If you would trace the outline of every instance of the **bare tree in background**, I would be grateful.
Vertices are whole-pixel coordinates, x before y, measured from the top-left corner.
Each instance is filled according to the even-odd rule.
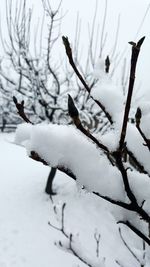
[[[68,124],[72,123],[67,111],[67,94],[73,92],[75,102],[80,111],[80,115],[82,120],[83,125],[92,131],[99,132],[105,132],[112,122],[106,119],[106,114],[102,110],[98,110],[97,105],[91,101],[88,94],[84,89],[84,85],[76,78],[74,71],[69,68],[66,59],[54,58],[55,51],[60,34],[61,21],[63,18],[61,11],[61,2],[55,10],[52,9],[49,1],[42,0],[44,13],[43,14],[42,22],[37,25],[33,36],[33,15],[32,9],[27,9],[25,0],[15,2],[12,0],[6,0],[6,15],[8,35],[8,39],[6,41],[1,28],[1,40],[5,54],[5,57],[1,59],[0,76],[0,87],[2,103],[1,107],[2,123],[2,131],[7,123],[16,124],[21,122],[15,111],[15,107],[12,103],[12,95],[15,95],[20,101],[23,99],[25,103],[25,109],[26,113],[32,122],[36,123],[44,121],[60,124]],[[102,26],[96,24],[97,6],[99,1],[97,0],[91,28],[88,26],[89,36],[89,42],[87,45],[87,52],[84,69],[80,65],[80,40],[81,22],[78,15],[77,17],[75,37],[73,47],[75,52],[74,60],[76,65],[79,66],[84,79],[88,81],[90,89],[96,85],[97,79],[93,77],[93,70],[96,64],[98,58],[103,57],[103,52],[107,39],[107,34],[105,28],[107,13],[107,0],[106,2]],[[106,72],[109,72],[110,60],[114,60],[119,31],[120,19],[118,19],[118,24],[115,38],[111,53],[111,59],[107,56],[105,61],[106,65]],[[49,194],[53,194],[52,185],[53,179],[57,170],[52,168],[50,172],[45,190]],[[47,36],[45,40],[43,34],[46,26],[46,32]]]

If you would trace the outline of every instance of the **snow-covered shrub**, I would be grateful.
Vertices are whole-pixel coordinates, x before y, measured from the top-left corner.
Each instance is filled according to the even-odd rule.
[[[100,223],[105,224],[108,233],[104,235],[105,229],[101,227],[101,232],[95,233],[95,239],[97,242],[97,253],[100,254],[100,258],[96,260],[80,246],[78,238],[72,233],[72,229],[68,232],[65,227],[66,217],[65,213],[66,203],[59,207],[53,209],[60,219],[60,228],[50,224],[63,234],[65,238],[65,243],[60,241],[58,244],[61,248],[65,248],[72,253],[87,265],[92,267],[101,266],[111,267],[120,266],[131,266],[146,267],[150,266],[150,206],[150,168],[149,164],[150,160],[149,117],[147,113],[147,104],[140,103],[142,108],[138,107],[135,113],[135,125],[129,122],[129,114],[132,108],[132,99],[136,68],[137,61],[144,38],[141,39],[136,43],[131,42],[132,48],[131,64],[128,90],[125,102],[120,90],[114,83],[109,74],[104,71],[105,65],[101,63],[99,81],[95,88],[90,89],[75,65],[73,60],[71,47],[67,38],[63,36],[63,40],[68,58],[71,65],[80,80],[84,85],[91,98],[101,108],[112,125],[109,132],[101,136],[101,133],[93,134],[83,126],[78,109],[77,109],[71,96],[68,97],[68,112],[73,121],[74,125],[54,125],[50,124],[46,125],[41,124],[33,125],[24,124],[17,129],[15,142],[25,146],[29,157],[42,163],[56,168],[65,173],[70,177],[75,180],[79,188],[89,193],[87,197],[87,203],[83,205],[83,211],[85,206],[96,205],[97,201],[102,204],[96,210],[98,215],[100,219]],[[99,242],[105,243],[101,252],[99,249]],[[106,253],[106,242],[112,252]],[[25,116],[24,109],[22,114],[17,106],[20,116]],[[106,215],[102,210],[105,206]],[[122,254],[122,244],[125,248]],[[110,232],[110,224],[113,228]],[[101,234],[103,237],[100,242]],[[116,240],[114,245],[112,241]],[[109,242],[105,241],[110,238]]]

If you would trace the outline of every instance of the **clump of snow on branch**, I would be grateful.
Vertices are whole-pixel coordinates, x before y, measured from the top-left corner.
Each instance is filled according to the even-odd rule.
[[[24,145],[24,141],[25,143],[27,139],[28,140],[30,137],[31,130],[33,125],[28,123],[23,123],[25,124],[20,124],[17,129],[15,137],[15,143]]]
[[[124,201],[126,196],[121,175],[118,169],[110,164],[106,155],[101,151],[85,136],[72,126],[58,125],[45,125],[41,124],[37,125],[31,125],[25,124],[18,127],[15,143],[24,143],[30,156],[31,151],[34,151],[52,167],[59,167],[63,166],[65,169],[69,169],[76,177],[79,185],[84,186],[87,191],[92,192],[97,192],[104,196],[108,196],[114,199]],[[137,171],[132,171],[129,176],[131,185],[135,194],[140,202],[149,198],[149,194],[148,190],[150,185],[150,181],[146,175],[135,172]],[[143,188],[142,193],[141,188]]]
[[[24,142],[27,149],[29,156],[31,151],[34,151],[52,167],[57,167],[62,166],[67,169],[71,170],[76,177],[79,184],[84,186],[86,190],[98,192],[104,195],[108,195],[115,198],[120,200],[124,200],[124,190],[123,186],[122,179],[119,172],[116,168],[109,164],[106,156],[96,148],[95,144],[89,141],[83,134],[76,130],[73,126],[57,125],[36,125],[29,127],[25,124],[19,127],[16,133],[16,138],[15,142],[20,144],[20,140],[25,141],[24,130],[27,127],[30,131],[26,137],[26,142]]]
[[[112,79],[110,74],[105,72],[105,62],[102,60],[100,60],[97,64],[97,66],[94,73],[95,73],[95,77],[99,79],[99,80],[96,86],[92,88],[91,93],[91,94],[95,100],[97,100],[103,104],[103,105],[113,118],[113,121],[117,121],[118,117],[118,114],[122,113],[124,104],[123,92],[121,86],[116,85]]]

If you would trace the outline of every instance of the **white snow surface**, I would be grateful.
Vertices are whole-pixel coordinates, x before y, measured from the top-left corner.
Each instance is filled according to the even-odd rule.
[[[5,134],[6,135],[0,135],[0,148],[1,146],[0,155],[0,266],[3,267],[50,267],[48,266],[60,267],[63,260],[63,265],[69,267],[76,262],[73,257],[69,256],[67,258],[65,254],[54,246],[54,240],[57,236],[48,225],[48,222],[51,216],[52,208],[48,197],[44,193],[44,189],[49,168],[35,162],[33,165],[33,161],[26,156],[22,147],[15,146],[7,142],[8,139],[12,141],[13,137]]]
[[[139,263],[132,255],[124,245],[120,237],[116,220],[112,212],[110,212],[112,205],[97,197],[83,191],[78,191],[75,183],[59,172],[57,175],[54,186],[57,190],[58,195],[53,198],[53,205],[49,198],[44,192],[45,183],[49,171],[49,167],[44,166],[40,163],[35,162],[26,156],[23,148],[9,143],[5,140],[12,140],[13,136],[4,134],[0,136],[0,154],[1,164],[0,187],[0,267],[47,267],[51,266],[56,267],[66,267],[87,266],[70,253],[55,246],[53,242],[61,240],[62,244],[67,244],[67,240],[59,232],[48,225],[48,221],[59,227],[60,223],[60,216],[62,204],[66,203],[65,215],[64,219],[66,232],[73,234],[73,247],[76,252],[95,267],[99,266],[104,267],[118,267],[118,262],[121,264],[125,263],[127,267],[139,267]],[[123,237],[133,248],[138,257],[142,259],[142,241],[136,237],[126,228],[120,225]],[[94,236],[95,233],[100,234],[99,257],[96,256],[96,242]],[[53,211],[53,206],[55,204],[58,216],[56,217]],[[150,266],[150,261],[147,259],[146,267]],[[115,208],[119,216],[118,208]]]

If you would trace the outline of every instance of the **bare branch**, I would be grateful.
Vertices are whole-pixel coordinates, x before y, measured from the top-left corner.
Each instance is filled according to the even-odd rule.
[[[18,111],[19,116],[26,122],[32,124],[32,123],[27,117],[24,111],[24,101],[23,101],[20,103],[18,103],[17,99],[14,95],[13,97],[13,100],[15,104]]]
[[[133,90],[135,78],[136,67],[138,58],[140,51],[141,45],[143,44],[145,37],[144,37],[140,39],[137,44],[133,43],[134,42],[129,42],[132,46],[132,53],[131,60],[130,75],[129,82],[128,93],[125,108],[123,122],[120,138],[119,146],[119,150],[122,151],[124,144],[124,139],[125,141],[127,127],[128,119],[131,103]]]
[[[72,56],[72,52],[69,41],[68,42],[68,38],[63,36],[62,38],[64,46],[65,46],[66,53],[68,57],[70,64],[78,77],[81,82],[84,86],[88,93],[90,93],[90,88],[87,84],[78,70],[75,64]],[[103,111],[111,124],[113,123],[112,120],[111,116],[110,115],[106,110],[104,106],[97,100],[95,100],[90,94],[90,96],[98,105]]]

